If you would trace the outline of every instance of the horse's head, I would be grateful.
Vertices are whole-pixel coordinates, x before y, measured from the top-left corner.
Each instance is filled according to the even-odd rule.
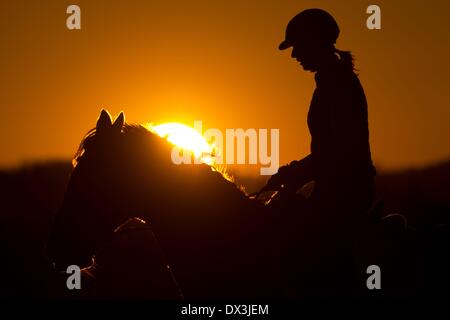
[[[128,217],[137,216],[145,210],[152,198],[158,198],[157,194],[163,183],[164,175],[160,172],[168,172],[165,167],[173,165],[170,159],[170,147],[169,143],[140,126],[125,125],[123,112],[113,122],[109,114],[103,110],[97,122],[96,128],[90,131],[83,140],[74,160],[75,167],[72,173],[66,192],[62,207],[56,216],[48,248],[49,257],[56,263],[57,267],[65,268],[69,264],[85,265],[101,244],[111,236],[115,228],[125,221]]]
[[[260,215],[263,206],[250,200],[231,182],[225,179],[223,175],[207,164],[191,165],[176,165],[171,158],[173,147],[168,141],[142,127],[124,124],[124,117],[121,113],[114,122],[106,111],[102,111],[95,128],[88,133],[82,142],[74,160],[75,167],[68,185],[62,206],[55,219],[48,246],[49,258],[55,263],[58,270],[63,270],[69,265],[85,266],[90,263],[91,257],[107,242],[112,238],[115,229],[131,217],[139,217],[149,223],[165,256],[184,291],[191,296],[203,297],[210,289],[212,281],[216,285],[213,296],[219,297],[235,291],[238,285],[243,293],[252,287],[249,283],[257,278],[255,266],[261,271],[262,265],[266,263],[267,245],[262,244],[269,241],[269,215]]]

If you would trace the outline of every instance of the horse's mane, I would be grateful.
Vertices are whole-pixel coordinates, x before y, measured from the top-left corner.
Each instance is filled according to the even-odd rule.
[[[152,143],[163,145],[164,144],[170,144],[167,140],[157,135],[141,125],[133,124],[124,124],[121,134],[124,143],[130,143],[135,144],[141,142],[144,144],[149,139],[153,139]],[[95,127],[94,129],[89,130],[83,138],[73,158],[72,163],[74,167],[78,165],[85,155],[87,149],[93,149],[102,147],[106,147],[104,138],[99,136]],[[210,175],[222,179],[226,180],[236,188],[237,187],[241,192],[245,193],[244,188],[235,184],[232,176],[227,171],[225,166],[210,165],[202,165],[203,170],[207,170],[212,171]],[[117,139],[119,136],[111,136],[105,141],[113,143],[113,139]]]
[[[91,143],[95,140],[96,133],[96,129],[94,128],[90,130],[89,130],[80,143],[76,152],[72,160],[72,164],[74,168],[78,164],[82,157],[85,151],[85,146]]]
[[[83,138],[73,158],[72,163],[74,167],[77,165],[82,158],[87,148],[93,147],[97,144],[98,140],[98,134],[96,128],[91,128],[93,129],[89,130]],[[143,133],[152,133],[144,127],[140,125],[130,124],[124,124],[122,131],[122,134],[125,138],[136,137],[136,132]]]

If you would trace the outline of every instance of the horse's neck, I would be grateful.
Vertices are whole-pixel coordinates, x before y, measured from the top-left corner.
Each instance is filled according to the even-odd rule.
[[[256,224],[263,220],[259,217],[264,214],[265,209],[263,205],[249,199],[236,187],[229,185],[224,187],[220,186],[215,189],[211,186],[207,185],[201,188],[192,189],[179,192],[174,192],[172,196],[162,201],[153,202],[148,205],[142,216],[138,216],[149,223],[157,233],[163,233],[167,235],[176,236],[183,233],[187,236],[196,232],[202,233],[203,232],[208,233],[214,228],[220,228],[221,220],[225,223],[234,221],[236,224],[243,225],[252,221]]]

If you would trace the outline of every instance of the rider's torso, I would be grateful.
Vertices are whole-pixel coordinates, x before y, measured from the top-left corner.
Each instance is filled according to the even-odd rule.
[[[375,173],[372,163],[369,142],[367,104],[364,92],[357,76],[350,70],[346,70],[338,63],[334,67],[326,72],[316,73],[316,79],[317,87],[313,95],[308,115],[308,125],[311,135],[311,153],[313,157],[316,180],[329,181],[338,181],[343,179],[357,181],[372,178]]]

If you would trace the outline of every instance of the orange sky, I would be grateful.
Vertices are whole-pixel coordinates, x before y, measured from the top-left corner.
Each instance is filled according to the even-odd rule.
[[[366,9],[371,1],[281,1],[257,0],[235,1],[225,0],[185,1],[139,0],[89,1],[3,1],[0,13],[0,115],[4,122],[0,127],[0,167],[37,159],[71,157],[85,132],[93,126],[101,108],[105,107],[115,114],[124,109],[128,121],[141,123],[179,121],[193,126],[193,120],[202,120],[204,128],[279,128],[281,164],[308,154],[310,139],[306,124],[306,116],[314,86],[313,74],[304,72],[290,56],[290,50],[281,52],[276,49],[284,34],[285,26],[291,17],[305,8],[318,7],[328,10],[337,20],[342,29],[337,48],[353,51],[369,103],[369,123],[373,157],[378,167],[393,168],[423,165],[450,157],[450,90],[450,38],[450,1],[376,1],[382,10],[382,31],[373,31],[366,28]],[[66,7],[71,4],[79,4],[82,12],[82,31],[66,30]]]

